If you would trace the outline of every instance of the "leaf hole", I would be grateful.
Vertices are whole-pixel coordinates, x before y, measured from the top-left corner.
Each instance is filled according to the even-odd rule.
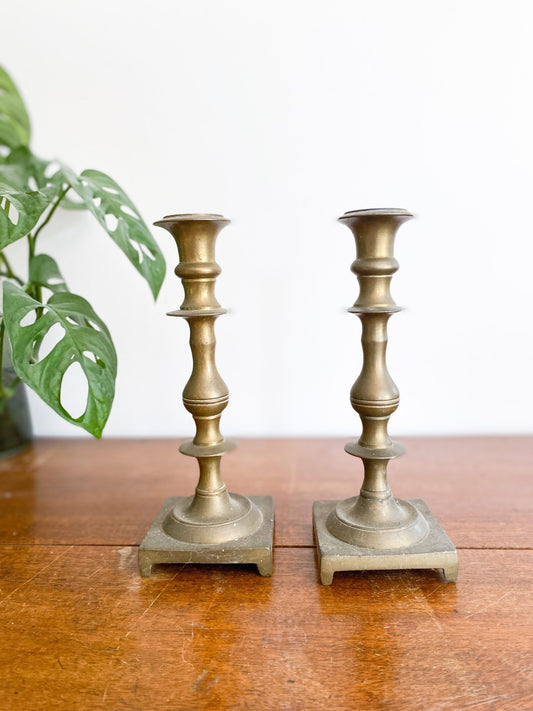
[[[140,247],[145,256],[149,258],[152,261],[156,261],[156,257],[155,256],[145,244],[140,243]]]
[[[90,351],[83,351],[83,355],[87,358],[96,363],[97,361],[96,357],[94,353]]]
[[[55,161],[53,161],[47,165],[44,171],[44,176],[48,179],[49,179],[55,175],[59,170],[60,166],[58,165],[60,164]]]
[[[62,325],[56,322],[50,328],[41,341],[39,349],[39,360],[46,358],[63,338],[65,335],[65,330]]]
[[[19,213],[16,207],[11,203],[10,202],[9,208],[6,212],[5,207],[5,202],[4,204],[4,210],[10,222],[15,226],[18,224],[19,218]]]
[[[20,321],[20,326],[24,328],[25,327],[29,326],[35,323],[37,317],[36,310],[32,310],[26,314]]]
[[[131,217],[138,220],[139,216],[127,205],[122,205],[121,208],[120,208],[122,212]]]
[[[34,176],[29,176],[27,183],[28,186],[30,190],[34,191],[38,191],[39,187],[37,182]]]
[[[84,206],[84,204],[83,200],[79,197],[75,191],[71,190],[69,190],[67,194],[68,199],[73,206],[80,206],[78,207]]]
[[[92,320],[87,319],[87,324],[95,330],[100,332],[101,330],[100,326],[97,324]]]
[[[119,195],[119,191],[114,188],[103,186],[103,190],[111,194],[115,195]]]
[[[111,232],[113,232],[117,229],[118,221],[117,217],[114,215],[110,214],[106,214],[105,217],[106,228]]]
[[[60,404],[73,419],[80,419],[86,411],[87,407],[87,400],[89,391],[87,379],[78,361],[74,361],[69,365],[62,378],[60,396]]]
[[[102,202],[101,197],[94,197],[92,201],[95,207],[99,208],[100,207]]]
[[[142,252],[139,244],[131,239],[129,239],[130,245],[135,249],[138,263],[142,264],[144,260],[144,256],[143,252]]]

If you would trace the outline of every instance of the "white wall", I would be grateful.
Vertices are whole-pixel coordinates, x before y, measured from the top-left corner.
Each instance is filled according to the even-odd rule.
[[[353,238],[335,219],[346,210],[370,207],[405,207],[419,216],[400,230],[396,249],[401,268],[393,282],[394,297],[408,309],[390,321],[389,368],[401,391],[402,402],[390,425],[393,434],[506,433],[532,432],[533,302],[533,238],[529,214],[533,199],[533,8],[529,1],[346,0],[190,1],[20,0],[2,6],[2,61],[24,94],[33,119],[34,149],[45,157],[59,157],[78,170],[91,167],[108,172],[127,190],[149,223],[171,212],[215,211],[234,220],[219,237],[217,258],[223,269],[218,286],[219,300],[232,311],[218,321],[218,365],[232,395],[222,429],[233,435],[344,435],[359,432],[358,418],[349,406],[348,391],[361,366],[358,318],[343,312],[355,299],[358,284],[348,268],[355,255]],[[149,290],[89,215],[62,214],[41,244],[57,258],[71,287],[89,299],[111,329],[120,356],[116,403],[105,433],[109,436],[188,435],[194,426],[181,404],[181,390],[190,372],[187,325],[163,314],[181,302],[181,286],[172,272],[177,260],[170,235],[153,228],[168,260],[169,272],[157,304],[152,305]],[[34,427],[39,435],[81,435],[33,398]]]

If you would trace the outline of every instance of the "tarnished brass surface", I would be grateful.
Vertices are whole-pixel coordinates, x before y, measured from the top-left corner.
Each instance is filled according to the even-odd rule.
[[[394,549],[372,549],[351,545],[336,538],[328,529],[326,522],[338,504],[338,501],[316,501],[313,506],[313,514],[316,538],[319,542],[318,553],[320,564],[320,576],[322,584],[330,585],[336,571],[373,570],[438,569],[443,571],[445,581],[456,582],[458,571],[458,559],[456,549],[424,502],[417,498],[408,502],[424,519],[428,525],[428,534],[421,540],[402,550]]]
[[[183,392],[184,405],[194,418],[197,430],[194,439],[180,446],[180,452],[198,459],[200,474],[195,494],[189,497],[173,497],[166,502],[139,549],[139,567],[142,576],[149,575],[153,564],[165,562],[255,563],[262,575],[270,575],[272,568],[273,504],[271,497],[248,497],[228,492],[220,474],[221,456],[235,447],[233,442],[224,438],[220,431],[220,417],[229,400],[228,389],[217,370],[215,362],[215,319],[226,312],[214,297],[215,281],[221,270],[215,260],[215,245],[217,234],[230,222],[219,215],[207,214],[169,215],[154,224],[168,230],[176,240],[180,261],[174,272],[182,280],[185,296],[180,308],[168,315],[184,317],[189,322],[193,369]]]
[[[389,438],[387,421],[399,405],[399,392],[388,371],[386,363],[387,325],[390,316],[400,310],[391,296],[390,282],[399,265],[394,257],[394,240],[398,227],[413,216],[409,212],[399,209],[376,209],[349,212],[339,219],[350,228],[355,236],[357,257],[351,267],[359,282],[360,290],[358,298],[349,311],[358,315],[362,323],[363,367],[350,392],[351,404],[361,418],[362,432],[358,440],[347,443],[345,451],[362,459],[364,468],[364,479],[359,495],[340,502],[315,502],[313,517],[323,584],[330,584],[334,570],[347,570],[405,568],[444,568],[447,580],[455,580],[457,576],[457,554],[453,545],[421,500],[404,501],[394,498],[387,481],[387,462],[404,453],[403,447]]]
[[[165,520],[172,515],[172,511],[176,505],[183,501],[182,497],[172,497],[167,500],[152,525],[139,549],[139,569],[142,577],[150,576],[154,564],[166,563],[256,564],[261,576],[270,576],[272,572],[272,534],[274,519],[273,498],[268,496],[264,497],[250,497],[250,501],[261,515],[263,522],[251,535],[226,542],[225,544],[205,545],[178,540],[165,531]]]

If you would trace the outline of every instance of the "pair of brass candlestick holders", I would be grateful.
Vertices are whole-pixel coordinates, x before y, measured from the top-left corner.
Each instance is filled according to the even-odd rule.
[[[390,282],[399,265],[394,257],[394,239],[398,227],[413,216],[401,208],[350,211],[339,219],[354,232],[357,256],[351,268],[360,283],[359,297],[349,311],[358,315],[362,323],[363,367],[350,393],[352,405],[362,420],[361,438],[346,445],[345,451],[363,460],[364,478],[359,495],[342,501],[316,501],[312,512],[322,584],[331,584],[335,571],[409,569],[441,569],[447,582],[457,580],[458,562],[456,549],[422,500],[395,500],[387,482],[387,462],[403,453],[403,446],[391,440],[387,432],[389,418],[399,405],[399,393],[386,367],[387,324],[390,316],[400,310],[390,295]],[[155,224],[168,230],[176,240],[180,261],[174,272],[182,280],[185,297],[180,309],[168,314],[188,319],[194,370],[183,392],[183,403],[196,422],[195,439],[180,446],[181,453],[198,458],[200,474],[195,494],[189,497],[171,497],[166,501],[139,548],[140,575],[149,576],[155,563],[253,563],[264,577],[271,575],[274,520],[273,499],[269,496],[248,497],[228,492],[220,474],[221,456],[236,446],[220,434],[220,416],[229,401],[228,390],[216,368],[214,327],[217,317],[225,313],[214,296],[215,281],[221,270],[215,261],[215,237],[230,221],[213,214],[169,215]]]

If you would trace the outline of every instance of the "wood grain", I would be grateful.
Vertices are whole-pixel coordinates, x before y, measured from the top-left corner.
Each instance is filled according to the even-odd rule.
[[[177,453],[178,442],[167,440],[54,440],[37,442],[31,451],[0,463],[0,543],[93,544],[132,545],[139,544],[164,500],[169,496],[191,494],[197,481],[196,461]],[[478,438],[428,438],[406,439],[407,454],[390,464],[390,482],[398,497],[424,499],[458,548],[533,548],[533,517],[530,510],[533,497],[533,437]],[[343,452],[344,439],[280,439],[276,440],[242,440],[238,449],[223,460],[223,474],[230,489],[249,495],[270,494],[276,498],[276,546],[313,546],[311,510],[313,500],[345,498],[358,491],[361,481],[361,462]]]
[[[338,573],[332,587],[319,586],[312,549],[281,549],[276,552],[274,577],[262,580],[252,568],[202,567],[164,567],[151,579],[138,578],[135,547],[0,546],[0,625],[2,630],[0,708],[16,711],[31,708],[98,709],[281,709],[300,710],[407,709],[442,710],[475,709],[507,711],[533,708],[533,648],[531,642],[533,551],[461,551],[461,578],[457,586],[443,584],[433,573]]]
[[[332,587],[319,586],[311,530],[311,504],[314,499],[347,497],[359,486],[358,462],[343,453],[343,440],[244,440],[237,451],[223,462],[229,488],[253,495],[268,493],[276,497],[276,546],[273,578],[261,578],[253,566],[161,566],[150,579],[139,578],[136,547],[168,494],[190,494],[196,482],[195,462],[178,454],[176,441],[40,441],[27,453],[0,463],[0,710],[44,709],[134,711],[216,710],[463,711],[528,711],[533,708],[533,594],[532,437],[508,438],[408,439],[408,455],[392,463],[391,482],[397,496],[424,498],[460,549],[460,569],[458,585],[444,584],[434,572],[336,573]]]

